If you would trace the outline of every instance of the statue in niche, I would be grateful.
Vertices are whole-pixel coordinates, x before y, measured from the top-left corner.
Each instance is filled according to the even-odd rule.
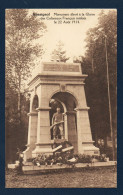
[[[57,108],[56,111],[58,112],[54,113],[52,120],[52,124],[51,128],[53,128],[53,139],[60,139],[58,138],[64,139],[63,122],[64,124],[63,117],[63,112],[62,114],[60,108]]]

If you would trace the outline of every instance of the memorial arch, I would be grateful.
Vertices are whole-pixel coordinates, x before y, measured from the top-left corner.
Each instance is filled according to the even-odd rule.
[[[52,100],[53,99],[60,102],[60,103],[65,106],[63,106],[64,110],[62,111],[64,114],[64,134],[65,140],[69,141],[70,142],[71,142],[74,147],[74,150],[77,154],[77,120],[75,108],[76,108],[77,102],[74,96],[67,92],[58,92],[56,93],[52,96]],[[52,117],[51,115],[50,117]]]
[[[30,107],[29,120],[28,141],[27,145],[27,149],[24,153],[24,158],[25,162],[28,158],[34,157],[41,153],[49,154],[53,154],[52,146],[53,142],[51,133],[50,129],[51,125],[51,119],[54,111],[52,110],[51,99],[57,101],[60,106],[62,111],[64,114],[64,127],[65,139],[71,142],[74,147],[74,151],[77,153],[86,154],[99,154],[99,149],[94,146],[93,143],[90,125],[88,113],[88,109],[86,102],[84,87],[84,81],[87,75],[82,74],[81,65],[78,63],[72,63],[50,62],[42,62],[41,67],[40,65],[39,73],[30,81],[29,86],[29,90],[31,94]],[[38,98],[38,104],[34,107],[34,101],[35,103]]]

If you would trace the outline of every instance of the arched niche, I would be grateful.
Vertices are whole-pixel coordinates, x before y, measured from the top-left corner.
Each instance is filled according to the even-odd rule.
[[[75,97],[71,94],[67,92],[56,92],[52,97],[50,102],[54,101],[57,104],[53,107],[52,105],[51,107],[51,103],[49,104],[51,108],[50,115],[50,122],[52,119],[53,113],[57,112],[56,111],[56,108],[59,107],[61,108],[61,112],[64,113],[64,128],[65,138],[69,141],[71,142],[74,147],[75,152],[77,152],[77,120],[75,108],[77,107],[77,101]]]

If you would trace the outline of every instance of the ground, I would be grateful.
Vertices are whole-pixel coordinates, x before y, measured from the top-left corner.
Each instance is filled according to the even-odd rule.
[[[105,168],[100,168],[84,169],[77,171],[66,172],[56,173],[51,173],[36,175],[20,175],[18,174],[14,171],[6,171],[6,188],[116,188],[117,186],[117,177],[116,168],[112,167],[103,167]]]

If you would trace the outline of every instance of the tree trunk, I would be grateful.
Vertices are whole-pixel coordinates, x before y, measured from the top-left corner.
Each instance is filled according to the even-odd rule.
[[[18,96],[18,112],[19,122],[21,122],[21,76],[19,74],[19,83]]]

